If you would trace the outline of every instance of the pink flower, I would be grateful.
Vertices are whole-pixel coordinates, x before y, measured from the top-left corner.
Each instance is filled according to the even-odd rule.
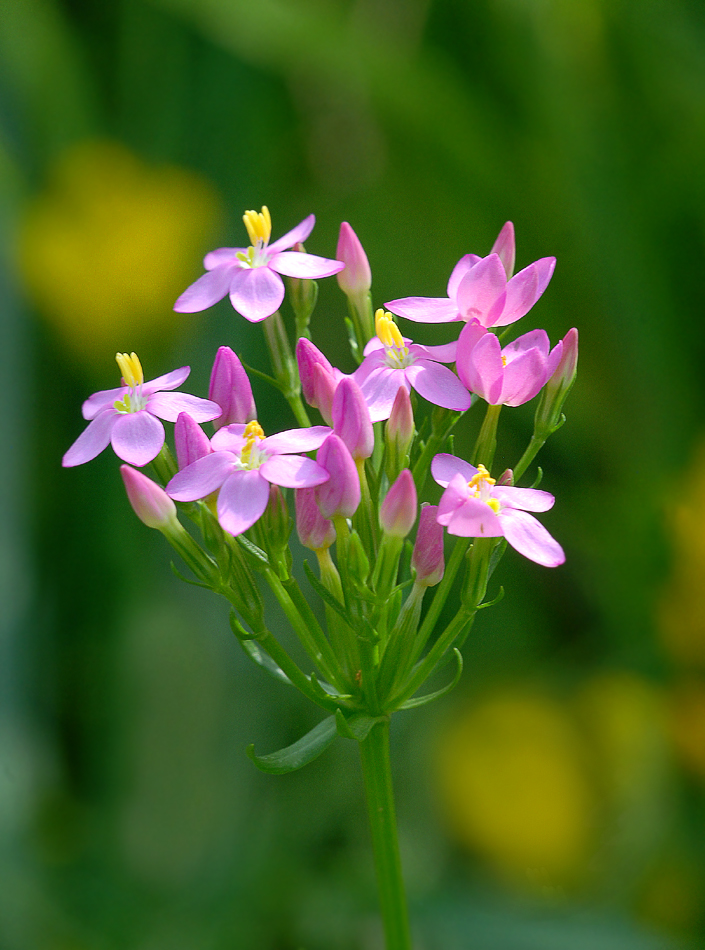
[[[186,412],[197,422],[212,421],[220,415],[221,408],[214,402],[178,392],[169,392],[185,381],[190,371],[190,367],[183,367],[145,383],[140,360],[133,354],[117,354],[116,359],[123,375],[123,385],[116,389],[98,392],[85,401],[82,408],[84,418],[92,421],[65,454],[62,461],[63,467],[72,467],[92,460],[110,444],[120,459],[138,467],[144,466],[156,457],[164,444],[165,434],[160,418],[173,423],[181,412]]]
[[[541,524],[528,511],[547,511],[554,505],[554,497],[545,491],[497,485],[482,464],[478,468],[450,454],[438,454],[433,459],[431,469],[435,481],[445,488],[438,507],[437,522],[445,526],[450,534],[466,537],[503,537],[522,555],[544,566],[555,567],[566,561],[561,547]]]
[[[512,277],[514,261],[514,232],[511,222],[507,222],[500,233],[490,254],[483,258],[473,254],[466,254],[454,268],[449,279],[447,298],[408,297],[389,302],[385,306],[395,314],[416,322],[437,323],[461,320],[465,321],[478,320],[485,328],[509,325],[525,315],[545,291],[555,267],[555,257],[541,258]]]
[[[280,275],[306,279],[315,279],[339,273],[345,265],[341,262],[287,249],[307,239],[315,223],[315,216],[311,214],[292,230],[270,245],[271,222],[268,210],[264,205],[261,212],[247,211],[243,218],[252,244],[247,248],[220,248],[205,255],[204,264],[207,271],[177,299],[174,311],[189,313],[204,310],[229,294],[233,308],[251,322],[259,322],[274,313],[281,305],[284,295],[284,284]]]
[[[222,415],[214,424],[216,429],[235,423],[247,423],[256,417],[256,408],[249,379],[237,355],[228,346],[222,346],[218,349],[214,362],[209,385],[209,398],[221,407]]]
[[[177,514],[176,507],[162,487],[158,485],[142,473],[125,464],[120,468],[129,502],[137,516],[146,526],[158,529],[165,529],[177,523]]]
[[[254,420],[246,425],[234,424],[221,429],[211,438],[212,453],[200,458],[176,474],[166,486],[167,493],[175,500],[188,502],[203,498],[220,488],[217,503],[218,519],[223,529],[235,536],[252,526],[263,514],[268,504],[270,483],[285,487],[300,488],[317,486],[328,480],[328,472],[308,457],[289,453],[306,452],[318,449],[331,431],[326,427],[287,430],[266,438],[259,424]]]
[[[402,337],[391,316],[380,309],[376,312],[375,319],[377,336],[371,339],[365,348],[363,362],[353,375],[361,390],[370,411],[370,416],[373,422],[389,418],[399,387],[404,386],[409,392],[412,387],[423,397],[433,404],[459,411],[469,409],[471,396],[455,374],[441,363],[455,361],[457,344],[453,343],[436,346],[422,346]]]
[[[529,401],[538,393],[555,370],[561,358],[563,346],[561,341],[551,351],[549,337],[544,330],[533,330],[519,337],[502,349],[496,334],[485,331],[481,325],[473,322],[466,325],[461,332],[457,349],[457,370],[461,380],[471,391],[478,394],[490,405],[507,405],[515,407]]]
[[[301,336],[296,343],[296,356],[303,395],[310,406],[318,409],[326,422],[332,426],[332,407],[334,394],[338,383],[344,376],[342,372],[332,366],[323,353],[309,340]]]

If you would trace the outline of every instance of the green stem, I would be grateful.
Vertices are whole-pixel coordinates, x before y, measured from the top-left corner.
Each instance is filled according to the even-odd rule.
[[[373,726],[365,739],[360,742],[360,750],[373,846],[380,904],[386,941],[386,950],[412,950],[407,907],[398,842],[389,750],[389,719],[384,719]]]
[[[540,450],[545,443],[546,438],[541,437],[537,437],[533,434],[528,446],[521,458],[513,470],[514,484],[519,480]]]
[[[484,465],[487,471],[491,471],[497,444],[496,437],[497,426],[502,404],[497,405],[488,405],[486,414],[473,452],[472,460],[474,466]]]

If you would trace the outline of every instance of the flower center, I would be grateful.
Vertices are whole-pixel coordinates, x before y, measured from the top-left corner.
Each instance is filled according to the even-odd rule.
[[[411,355],[395,322],[392,315],[382,309],[378,309],[375,314],[375,326],[376,334],[385,347],[386,365],[394,369],[403,368],[411,365],[416,359]]]
[[[257,447],[257,442],[264,438],[264,431],[257,421],[253,420],[247,424],[243,434],[245,440],[245,445],[240,453],[240,461],[243,468],[251,469],[258,468],[264,460]]]
[[[144,382],[144,376],[141,363],[135,352],[129,353],[117,353],[115,357],[121,372],[123,383],[129,388],[129,392],[124,394],[122,398],[114,402],[114,408],[120,413],[132,413],[140,411],[145,407],[147,400],[142,395],[142,386]]]
[[[496,499],[491,497],[491,488],[496,484],[496,480],[492,478],[484,465],[480,463],[476,474],[468,481],[468,487],[473,490],[473,497],[477,498],[483,501],[497,514],[500,509],[500,502]]]
[[[253,210],[246,211],[243,218],[250,239],[251,245],[246,252],[238,252],[236,256],[242,263],[251,268],[266,265],[266,255],[263,253],[271,235],[271,218],[267,207],[263,205],[260,213]]]

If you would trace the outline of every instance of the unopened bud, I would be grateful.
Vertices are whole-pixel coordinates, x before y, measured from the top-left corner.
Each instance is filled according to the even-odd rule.
[[[318,293],[318,285],[315,280],[303,278],[288,277],[289,298],[295,317],[297,338],[308,338],[310,333],[308,329],[311,317],[317,301]],[[300,253],[305,253],[305,248],[301,242],[297,242],[291,250]]]
[[[214,362],[209,385],[209,398],[221,406],[222,414],[214,423],[214,427],[218,429],[226,425],[237,423],[246,423],[256,418],[256,408],[249,379],[238,357],[229,347],[223,346],[218,349]]]
[[[177,511],[173,501],[162,488],[142,473],[128,465],[122,465],[120,468],[129,501],[135,513],[142,522],[149,527],[160,530],[164,530],[178,524]]]
[[[345,264],[345,268],[336,275],[338,283],[342,291],[348,296],[354,297],[368,293],[371,286],[371,273],[369,263],[364,250],[354,230],[347,222],[343,222],[340,227],[336,258]]]
[[[301,543],[305,547],[315,551],[328,549],[336,539],[335,529],[331,521],[323,517],[315,499],[316,492],[315,488],[296,489],[295,498],[297,532]]]
[[[407,463],[409,449],[414,436],[414,419],[409,392],[406,387],[402,385],[398,389],[389,418],[385,426],[386,459],[385,468],[388,477],[392,482]]]
[[[436,521],[438,506],[432,505],[424,505],[421,510],[419,518],[419,525],[410,565],[415,573],[415,582],[420,585],[426,587],[434,586],[440,582],[444,573],[444,542],[443,527]]]
[[[562,407],[576,377],[578,357],[578,329],[572,328],[558,345],[562,347],[561,355],[556,368],[542,390],[540,399],[535,416],[535,432],[548,435],[560,424],[561,413]]]
[[[498,255],[505,270],[507,280],[511,279],[514,271],[515,259],[515,236],[513,223],[509,220],[502,228],[490,252]]]
[[[316,487],[316,499],[323,517],[330,519],[337,517],[350,518],[358,508],[361,498],[361,493],[359,477],[355,463],[344,442],[336,434],[330,434],[317,453],[316,461],[329,473],[329,480]]]
[[[368,408],[359,386],[351,377],[344,377],[335,389],[332,407],[332,419],[335,432],[344,441],[352,456],[356,460],[370,458],[374,448],[374,433]]]
[[[416,520],[417,512],[417,494],[413,477],[409,469],[404,469],[390,488],[380,508],[380,522],[386,535],[404,539],[411,530]]]
[[[185,412],[181,412],[177,418],[174,430],[174,439],[179,471],[196,460],[209,454],[213,451],[208,438],[199,425]]]

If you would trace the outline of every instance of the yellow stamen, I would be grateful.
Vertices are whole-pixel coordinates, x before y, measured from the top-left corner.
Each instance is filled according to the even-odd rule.
[[[135,352],[130,354],[122,353],[117,353],[115,357],[126,385],[132,389],[144,383],[144,375],[140,361]]]
[[[262,206],[262,210],[259,213],[253,210],[247,210],[243,216],[243,220],[248,232],[250,241],[253,246],[260,242],[266,245],[268,243],[271,233],[271,221],[270,214],[266,206]]]
[[[250,460],[252,450],[257,440],[264,438],[264,431],[256,420],[252,420],[247,425],[243,433],[246,443],[240,454],[241,461],[247,464]]]
[[[492,509],[495,514],[498,514],[500,510],[500,503],[496,498],[491,498],[485,503]]]
[[[404,348],[404,343],[403,338],[391,314],[380,308],[375,312],[375,330],[378,337],[385,346],[393,346],[399,348]]]
[[[469,488],[475,488],[479,492],[482,483],[486,483],[490,486],[496,484],[496,480],[491,477],[488,471],[481,462],[478,466],[478,470],[468,483]]]

